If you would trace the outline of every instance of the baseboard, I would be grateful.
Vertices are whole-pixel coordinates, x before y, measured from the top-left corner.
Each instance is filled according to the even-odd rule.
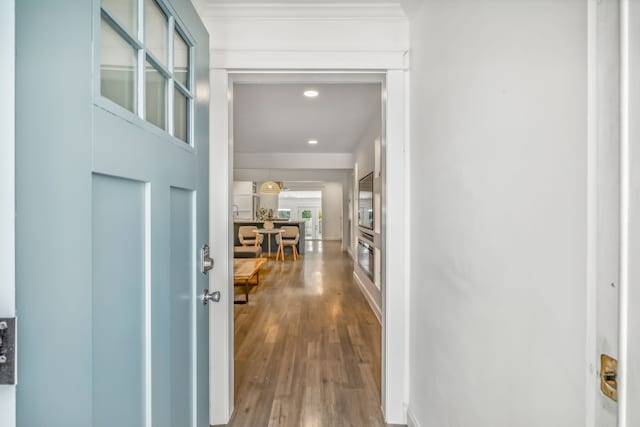
[[[408,427],[421,427],[415,416],[409,407],[407,407],[407,423]]]
[[[374,299],[365,285],[358,276],[354,270],[353,275],[355,280],[368,303],[379,322],[382,323],[381,314],[381,309],[376,303]]]

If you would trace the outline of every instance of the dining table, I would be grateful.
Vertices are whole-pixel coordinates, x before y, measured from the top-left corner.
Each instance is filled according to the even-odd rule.
[[[255,230],[255,232],[261,234],[266,235],[267,241],[268,254],[267,257],[270,258],[271,256],[271,244],[272,236],[279,234],[281,234],[284,230],[277,228],[268,229],[262,228],[260,228]]]

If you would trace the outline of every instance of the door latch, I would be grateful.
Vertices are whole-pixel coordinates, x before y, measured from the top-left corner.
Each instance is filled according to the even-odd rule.
[[[0,318],[0,384],[7,385],[16,385],[16,318]]]
[[[204,244],[202,247],[201,252],[201,270],[203,274],[207,274],[208,272],[209,271],[213,269],[214,264],[214,260],[209,256],[210,254],[210,249],[208,244]]]
[[[617,360],[603,353],[600,358],[601,359],[600,372],[600,388],[604,395],[617,402],[618,395],[617,392],[617,367],[618,363]]]

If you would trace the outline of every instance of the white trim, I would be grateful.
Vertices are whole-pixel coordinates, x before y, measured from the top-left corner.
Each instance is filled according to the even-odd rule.
[[[405,354],[408,340],[406,318],[408,309],[405,305],[407,298],[408,286],[406,274],[406,240],[409,228],[405,203],[408,197],[405,179],[408,166],[405,162],[406,148],[406,113],[405,72],[400,70],[389,70],[387,74],[385,95],[386,99],[385,117],[386,127],[384,148],[385,156],[385,222],[384,226],[385,240],[384,255],[385,253],[383,288],[383,357],[383,409],[386,422],[394,424],[406,424],[406,412],[404,406],[409,400],[405,393],[408,377],[408,371],[405,365],[407,358]]]
[[[385,22],[392,21],[406,21],[407,19],[402,8],[399,3],[339,3],[335,2],[329,3],[312,2],[288,3],[271,3],[241,2],[218,3],[197,1],[196,6],[202,17],[215,21],[217,20],[240,19],[246,20],[299,21],[310,20],[314,21],[331,20],[364,20],[368,21],[377,20]]]
[[[230,111],[233,111],[229,94],[230,79],[226,70],[210,70],[211,99],[210,114],[210,146],[209,207],[210,217],[209,222],[211,254],[215,261],[214,269],[209,272],[210,289],[221,291],[221,303],[211,305],[209,309],[210,329],[210,425],[226,424],[233,412],[234,392],[233,374],[234,370],[233,311],[232,244],[231,202],[233,181],[231,168],[233,155],[231,141],[232,131]]]
[[[351,71],[342,71],[338,74],[331,74],[324,72],[315,72],[315,70],[282,70],[275,74],[271,71],[255,70],[234,70],[234,84],[303,84],[307,83],[320,84],[348,84],[352,83],[356,84],[363,83],[384,83],[384,74],[380,71],[355,70]]]
[[[596,300],[597,282],[597,195],[598,191],[597,170],[597,78],[597,0],[588,0],[587,7],[587,138],[587,205],[586,286],[586,313],[585,380],[585,427],[595,427],[596,419],[596,404],[599,388],[596,380],[597,374],[597,304]]]
[[[233,70],[252,69],[275,70],[367,70],[375,70],[379,71],[397,69],[407,69],[408,65],[404,57],[406,51],[343,51],[339,52],[333,51],[314,51],[262,50],[257,51],[249,50],[229,50],[211,49],[210,62],[212,68]]]
[[[421,427],[421,426],[417,419],[415,415],[411,410],[411,408],[407,408],[407,423],[408,427]]]
[[[0,2],[0,91],[3,95],[0,99],[0,244],[0,306],[0,316],[14,317],[15,313],[15,5],[13,0]]]
[[[389,68],[386,72],[387,89],[385,93],[387,100],[387,187],[396,190],[387,192],[392,196],[387,199],[387,224],[393,225],[385,230],[390,237],[385,248],[386,266],[385,283],[392,284],[393,292],[388,293],[389,300],[385,302],[383,293],[383,350],[383,411],[387,422],[404,424],[406,420],[406,394],[408,377],[405,365],[407,344],[406,306],[405,247],[406,230],[408,226],[404,220],[407,214],[404,210],[406,197],[405,168],[404,164],[406,123],[405,110],[406,98],[404,78],[405,72]],[[217,124],[211,127],[211,204],[212,208],[211,235],[214,250],[220,250],[216,258],[229,269],[232,261],[230,232],[214,231],[230,224],[231,207],[230,162],[225,166],[222,161],[232,162],[232,143],[233,139],[230,113],[232,109],[230,87],[223,91],[224,82],[230,85],[233,80],[232,71],[212,69],[211,74],[212,95],[211,100],[211,122]],[[230,335],[226,337],[211,338],[211,374],[215,381],[211,380],[211,395],[212,401],[211,424],[223,424],[227,422],[233,407],[226,399],[233,402],[233,345],[233,308],[229,306],[227,320],[221,318],[223,309],[210,310],[220,322],[212,322],[212,331],[223,331]],[[328,54],[316,69],[307,66],[285,66],[275,61],[273,67],[264,67],[259,52],[257,56],[247,56],[247,62],[241,72],[282,74],[279,70],[290,68],[289,72],[300,74],[306,70],[319,74],[341,74],[345,69],[368,73],[379,71],[371,68],[352,57],[345,63],[341,52]],[[228,275],[216,273],[211,277],[226,283],[225,289],[232,295],[232,278]],[[217,366],[217,372],[226,369],[222,379],[215,376],[217,363],[223,363],[220,353],[228,354],[228,363],[221,367]],[[227,397],[218,384],[223,382],[229,386]],[[295,64],[295,58],[286,58],[291,64]],[[220,218],[213,218],[216,212],[220,214]],[[227,193],[216,195],[216,191]],[[216,390],[220,392],[216,401]],[[348,67],[340,67],[346,63]]]
[[[0,255],[0,311],[0,317],[15,317],[15,311],[15,0],[10,0],[0,1],[0,91],[1,95],[0,100]],[[0,425],[4,427],[16,427],[16,386],[0,386]]]
[[[405,248],[411,248],[412,234],[412,220],[411,196],[410,198],[412,184],[411,181],[411,147],[410,124],[411,113],[410,110],[410,72],[406,71],[405,78],[405,123],[404,182],[405,199],[404,216],[404,229],[405,235],[404,242]],[[405,283],[404,308],[405,335],[404,344],[404,392],[405,404],[408,404],[410,393],[410,346],[409,339],[410,335],[411,297],[411,256],[404,256]],[[407,52],[407,64],[409,55]]]
[[[375,301],[373,297],[364,283],[360,278],[354,268],[353,276],[357,285],[359,287],[368,303],[377,319],[378,319],[379,323],[382,323],[382,316],[381,309]]]
[[[629,232],[630,168],[629,161],[630,157],[629,134],[629,17],[629,0],[620,0],[620,245],[619,249],[620,257],[619,273],[620,277],[619,331],[618,392],[618,427],[627,427],[627,401],[628,337],[629,269]]]

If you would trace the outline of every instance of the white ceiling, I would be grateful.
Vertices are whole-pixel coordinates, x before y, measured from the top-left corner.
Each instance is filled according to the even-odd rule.
[[[319,84],[287,83],[238,83],[234,85],[233,104],[234,150],[238,152],[301,153],[352,153],[368,125],[374,120],[380,121],[381,105],[381,86],[376,83],[323,83]],[[321,94],[315,98],[308,98],[303,95],[304,90],[314,88]],[[310,139],[318,139],[318,144],[313,146],[306,143]]]

